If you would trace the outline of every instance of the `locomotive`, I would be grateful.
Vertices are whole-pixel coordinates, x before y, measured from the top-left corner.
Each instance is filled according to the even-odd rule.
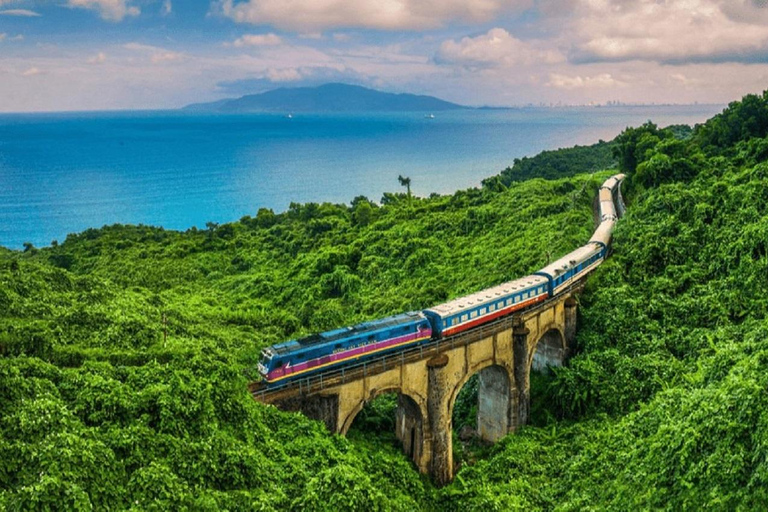
[[[571,284],[593,270],[605,259],[613,230],[618,217],[616,205],[623,207],[620,198],[620,187],[625,175],[617,174],[604,182],[599,191],[600,211],[600,222],[588,243],[530,275],[483,290],[421,311],[409,312],[312,335],[267,347],[262,351],[258,369],[268,386],[278,386],[296,379],[339,368],[382,354],[403,350],[433,340],[455,335],[557,296]]]

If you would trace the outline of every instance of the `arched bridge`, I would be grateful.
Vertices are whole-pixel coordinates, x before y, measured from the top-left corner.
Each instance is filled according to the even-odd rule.
[[[447,483],[453,479],[452,414],[459,392],[473,375],[479,375],[477,418],[478,436],[485,441],[494,442],[528,422],[530,406],[530,374],[532,370],[562,365],[575,338],[577,314],[577,302],[574,297],[582,288],[587,275],[596,265],[588,268],[569,284],[564,284],[547,300],[455,335],[439,337],[411,348],[354,365],[296,380],[281,388],[270,388],[260,383],[253,383],[250,388],[255,399],[291,411],[300,411],[310,417],[324,422],[330,432],[345,435],[364,405],[383,393],[397,393],[396,434],[406,452],[421,472],[430,474],[438,486]],[[624,206],[618,186],[610,187],[601,188],[601,222],[593,241],[600,233],[608,243],[615,219],[623,213]],[[554,264],[544,269],[557,276],[560,268]]]

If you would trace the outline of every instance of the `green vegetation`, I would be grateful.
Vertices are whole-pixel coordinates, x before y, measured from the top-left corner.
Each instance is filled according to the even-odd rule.
[[[461,472],[454,485],[443,492],[443,507],[461,510],[505,510],[517,507],[545,510],[758,510],[768,503],[768,314],[768,153],[762,152],[768,131],[768,95],[747,97],[701,127],[684,144],[650,124],[626,131],[618,138],[619,156],[634,155],[632,183],[636,191],[628,214],[615,231],[613,258],[590,280],[582,302],[578,355],[550,381],[542,402],[559,421],[542,428],[528,428],[498,444],[491,457]]]
[[[253,402],[246,390],[260,347],[305,333],[426,306],[524,274],[583,243],[593,230],[592,203],[598,185],[610,172],[576,175],[555,181],[510,179],[510,172],[485,182],[483,189],[424,199],[388,193],[381,207],[360,196],[350,205],[293,205],[282,215],[264,209],[240,222],[181,233],[146,227],[114,226],[70,236],[62,245],[16,252],[0,250],[0,488],[0,510],[340,510],[746,510],[766,508],[768,492],[768,95],[746,97],[691,133],[684,129],[664,130],[650,124],[626,130],[612,143],[600,143],[600,159],[586,158],[583,147],[545,155],[553,174],[604,169],[613,158],[630,174],[628,215],[617,226],[613,257],[590,279],[581,303],[576,355],[548,378],[534,378],[533,400],[534,424],[483,452],[468,453],[457,443],[464,464],[454,483],[438,491],[417,474],[389,436],[369,435],[391,429],[393,398],[378,401],[359,417],[349,440],[329,435],[318,423]],[[472,422],[471,389],[457,406],[455,421]]]
[[[521,275],[582,243],[592,230],[591,204],[600,178],[582,177],[565,181],[532,181],[502,192],[472,190],[426,199],[391,193],[385,207],[357,197],[350,206],[323,204],[292,205],[283,215],[264,210],[239,222],[180,233],[149,227],[114,226],[69,236],[65,242],[46,249],[0,253],[0,433],[0,510],[26,510],[43,508],[164,510],[173,509],[338,509],[341,503],[367,510],[416,509],[429,503],[432,490],[390,440],[348,440],[328,435],[322,426],[299,415],[282,413],[253,401],[246,389],[260,348],[305,333],[426,306]]]
[[[484,186],[489,187],[499,182],[507,186],[515,182],[520,182],[536,178],[553,179],[559,179],[580,174],[613,168],[615,164],[613,153],[615,142],[606,142],[601,140],[597,144],[548,151],[544,151],[533,157],[526,157],[514,159],[513,166],[505,169],[500,175],[489,178],[483,181]]]

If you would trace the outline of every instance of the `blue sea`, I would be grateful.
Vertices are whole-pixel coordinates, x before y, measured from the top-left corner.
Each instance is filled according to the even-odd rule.
[[[66,238],[67,234],[114,223],[155,225],[182,231],[192,226],[204,227],[207,221],[222,223],[255,214],[261,206],[283,212],[291,202],[348,202],[360,194],[378,201],[385,191],[399,192],[398,174],[411,177],[414,194],[447,193],[474,186],[512,164],[513,160],[545,150],[612,139],[625,127],[638,125],[650,119],[660,125],[701,123],[722,109],[722,105],[682,106],[468,110],[436,113],[433,119],[423,113],[371,114],[294,114],[292,118],[269,114],[215,115],[168,111],[0,115],[0,245],[19,250],[26,241],[40,247]]]

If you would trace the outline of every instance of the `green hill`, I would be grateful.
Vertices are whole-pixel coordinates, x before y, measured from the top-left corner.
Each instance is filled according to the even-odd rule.
[[[626,131],[612,143],[612,156],[629,173],[628,216],[618,224],[612,258],[590,279],[581,303],[576,354],[567,366],[535,381],[533,425],[466,459],[453,485],[436,491],[386,437],[342,438],[330,436],[318,423],[253,402],[246,389],[260,347],[297,335],[425,306],[530,272],[587,240],[593,227],[592,204],[598,186],[610,171],[555,180],[491,179],[482,189],[426,198],[387,193],[379,205],[360,197],[349,205],[294,204],[282,215],[263,210],[238,222],[183,233],[142,226],[114,226],[72,235],[57,247],[0,252],[0,509],[7,510],[420,510],[742,510],[763,508],[768,499],[768,321],[768,187],[768,96],[748,96],[687,136],[649,124]],[[596,156],[576,150],[573,166],[560,153],[544,157],[550,168],[572,174],[574,166],[603,167],[604,147]],[[524,173],[537,173],[530,162]]]

